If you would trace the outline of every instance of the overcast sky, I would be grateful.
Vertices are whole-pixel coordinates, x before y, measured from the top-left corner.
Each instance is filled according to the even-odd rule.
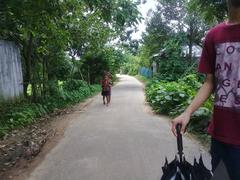
[[[146,27],[145,23],[145,19],[147,16],[147,12],[151,9],[155,9],[157,1],[156,3],[156,0],[147,0],[147,2],[146,3],[139,6],[139,10],[141,13],[143,18],[144,18],[141,23],[140,25],[139,23],[138,29],[139,31],[138,32],[133,34],[132,37],[134,39],[141,39],[141,35],[143,31],[144,32]]]

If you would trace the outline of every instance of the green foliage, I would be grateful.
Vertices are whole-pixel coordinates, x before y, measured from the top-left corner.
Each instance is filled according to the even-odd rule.
[[[21,54],[23,73],[25,102],[20,104],[8,104],[9,109],[0,106],[0,133],[4,133],[10,129],[30,123],[36,118],[53,111],[57,108],[66,106],[74,102],[78,102],[89,96],[99,90],[99,86],[87,85],[97,83],[101,77],[104,70],[110,71],[113,75],[119,70],[120,66],[123,62],[123,53],[115,47],[109,47],[109,44],[115,39],[120,39],[129,28],[133,28],[137,25],[141,18],[137,7],[138,3],[131,0],[90,0],[92,1],[66,0],[62,1],[56,0],[43,0],[39,1],[27,0],[0,0],[0,39],[12,41],[19,45]],[[74,80],[75,79],[87,80],[88,84],[82,81]],[[64,81],[60,88],[59,81]]]
[[[117,50],[111,47],[104,47],[106,48],[101,48],[103,49],[99,51],[95,51],[93,50],[88,52],[83,56],[81,60],[81,64],[79,68],[81,70],[83,77],[83,79],[88,81],[90,84],[99,83],[99,82],[103,75],[103,72],[106,71],[110,72],[112,74],[113,78],[115,78],[115,74],[120,71],[119,70],[124,61],[125,57],[125,55],[119,50]],[[77,75],[80,76],[79,73],[75,73],[75,78]]]
[[[81,89],[82,87],[86,87],[89,85],[84,81],[80,80],[76,80],[72,79],[71,80],[65,81],[62,86],[63,88],[63,90],[68,91],[75,91]]]
[[[160,80],[175,81],[185,74],[186,70],[187,72],[189,68],[188,69],[189,66],[192,62],[187,61],[185,57],[182,56],[181,43],[181,39],[174,38],[176,39],[171,39],[165,42],[164,45],[164,51],[162,51],[162,55],[159,57],[153,59],[157,62],[158,62],[159,66],[159,71],[157,75],[155,75],[156,78]]]
[[[49,66],[49,70],[48,73],[50,76],[54,76],[56,79],[61,80],[66,80],[70,77],[72,68],[73,68],[73,64],[68,60],[70,59],[68,59],[63,56],[61,57],[59,57],[58,60],[51,60],[48,65]]]
[[[23,127],[31,123],[39,118],[51,113],[57,109],[66,107],[73,104],[80,102],[93,95],[101,90],[101,87],[98,85],[94,85],[88,86],[88,84],[83,81],[71,80],[63,83],[63,89],[59,90],[59,92],[53,96],[44,97],[40,99],[38,103],[32,103],[25,101],[18,103],[6,103],[0,105],[0,111],[1,115],[0,120],[0,137],[4,136],[8,132],[13,129]]]
[[[127,54],[125,58],[125,62],[121,68],[122,72],[122,73],[126,74],[133,75],[133,76],[138,74],[140,66],[140,59],[139,57],[128,54]]]
[[[209,28],[209,24],[204,21],[201,9],[196,6],[197,2],[201,4],[205,3],[206,8],[209,4],[205,1],[193,0],[190,1],[186,0],[157,0],[158,3],[155,11],[149,12],[149,17],[147,20],[147,24],[146,33],[143,34],[143,39],[139,54],[141,61],[148,65],[144,67],[151,67],[152,62],[153,60],[158,62],[157,66],[159,70],[157,77],[160,79],[168,79],[169,81],[173,81],[182,74],[186,74],[186,70],[190,66],[192,66],[192,62],[197,58],[194,55],[194,50],[196,46],[202,47],[203,43],[203,38],[206,32]]]
[[[141,75],[136,75],[135,77],[140,81],[144,83],[144,84],[148,84],[149,80],[150,79],[146,77]]]
[[[218,22],[223,21],[226,17],[226,2],[218,0],[211,1],[211,0],[157,0],[158,3],[155,11],[151,11],[147,20],[147,25],[146,32],[143,36],[143,41],[139,51],[140,60],[140,64],[148,64],[149,68],[154,60],[156,63],[158,73],[154,75],[154,80],[146,85],[146,98],[156,112],[169,115],[173,117],[182,113],[191,102],[197,91],[200,87],[203,81],[203,77],[196,75],[197,62],[194,56],[194,46],[202,47],[204,36],[210,27]],[[192,115],[188,130],[192,132],[200,134],[205,138],[205,130],[210,118],[213,106],[212,102],[213,98],[210,98],[203,106]]]
[[[104,70],[110,71],[113,75],[119,70],[120,66],[123,62],[123,53],[114,47],[109,47],[109,42],[122,37],[129,28],[133,28],[137,25],[141,18],[137,7],[138,3],[131,0],[90,0],[92,1],[66,0],[62,1],[56,0],[43,0],[39,1],[27,0],[1,0],[0,5],[0,39],[12,41],[19,45],[21,53],[23,72],[25,102],[20,104],[7,104],[8,109],[4,108],[6,106],[0,106],[0,133],[4,133],[10,129],[28,124],[36,118],[53,111],[57,108],[65,107],[69,104],[79,102],[99,90],[99,86],[87,85],[99,82]],[[88,83],[78,80],[74,80],[73,78],[89,81]],[[60,88],[58,81],[64,81]]]
[[[92,83],[97,81],[92,75],[90,79],[86,78],[96,70],[99,76],[101,68],[107,64],[107,68],[113,73],[117,70],[113,68],[118,68],[121,61],[118,61],[119,53],[113,52],[109,53],[108,46],[109,42],[122,36],[128,28],[134,28],[140,19],[140,14],[137,8],[137,3],[130,0],[110,0],[106,1],[101,0],[91,1],[67,0],[62,1],[56,0],[43,0],[39,1],[27,0],[2,0],[0,7],[0,39],[8,40],[16,42],[20,47],[22,58],[25,97],[28,97],[27,88],[31,83],[32,89],[31,98],[34,102],[43,95],[52,95],[57,87],[57,80],[66,80],[72,77],[76,68],[78,68],[74,62],[76,58],[84,58],[91,52],[95,55],[104,54],[101,59],[102,61],[94,61],[100,59],[92,56],[94,58],[85,58],[92,61],[87,64],[87,66],[81,65],[82,70],[78,69],[81,79],[85,79]],[[71,58],[71,63],[66,56],[66,51]],[[96,62],[98,69],[94,69]],[[107,56],[111,54],[112,57]]]
[[[151,105],[156,112],[169,115],[173,117],[178,115],[182,113],[191,102],[201,85],[200,81],[201,77],[199,77],[195,74],[190,74],[182,78],[177,81],[171,81],[173,82],[154,80],[147,84],[146,89],[146,96],[147,100]],[[213,97],[212,97],[201,107],[192,115],[191,120],[189,124],[188,131],[200,134],[204,134],[206,132],[206,128],[209,122],[209,121],[213,107]]]
[[[190,89],[197,90],[201,87],[201,81],[200,83],[201,76],[199,76],[196,74],[191,74],[187,75],[177,81],[180,83],[188,85],[190,87],[192,88]]]
[[[159,113],[169,114],[170,112],[174,111],[174,109],[183,102],[187,101],[189,98],[193,93],[193,92],[189,87],[189,86],[183,83],[158,81],[155,81],[154,83],[149,86],[146,90],[147,99],[156,111]]]
[[[99,82],[99,81],[102,77],[104,70],[109,71],[110,63],[106,57],[104,53],[105,52],[94,52],[90,51],[92,52],[88,52],[88,54],[86,54],[82,62],[83,74],[84,72],[85,76],[84,79],[88,79],[88,82],[91,83],[95,83]]]
[[[200,12],[201,15],[206,22],[212,25],[223,21],[227,16],[227,1],[223,0],[203,0],[205,1],[199,0],[191,0],[188,5],[191,12]]]

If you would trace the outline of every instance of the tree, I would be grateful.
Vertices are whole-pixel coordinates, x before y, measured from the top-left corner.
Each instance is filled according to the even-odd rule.
[[[150,56],[156,53],[160,53],[159,52],[163,47],[164,49],[163,44],[171,35],[173,33],[171,28],[168,26],[167,25],[162,18],[161,13],[162,12],[157,11],[155,12],[154,12],[150,20],[147,24],[146,32],[147,33],[143,34],[143,39],[144,45],[146,45],[149,49]]]
[[[205,21],[209,24],[211,25],[222,22],[226,18],[228,10],[227,7],[226,1],[224,0],[192,0],[189,2],[189,6],[193,13],[194,12],[200,12],[200,13]]]
[[[0,8],[0,38],[16,42],[21,48],[21,53],[23,58],[24,80],[24,87],[25,97],[28,97],[27,90],[30,84],[32,88],[32,100],[36,101],[38,96],[45,95],[52,95],[58,87],[58,80],[62,79],[72,78],[71,72],[76,69],[75,66],[79,67],[80,63],[76,63],[75,58],[77,57],[81,59],[88,53],[92,51],[100,55],[102,51],[111,40],[121,36],[125,32],[127,28],[134,26],[140,21],[140,15],[137,8],[137,3],[130,0],[125,0],[121,1],[115,0],[94,0],[90,1],[84,0],[38,0],[34,1],[30,0],[2,0]],[[71,57],[71,63],[66,56],[67,52]],[[108,58],[106,61],[110,61]]]
[[[148,53],[150,58],[154,54],[158,53],[164,49],[164,42],[172,38],[178,38],[182,42],[182,46],[188,46],[188,59],[192,61],[192,54],[194,45],[202,46],[202,39],[208,27],[203,21],[199,13],[195,11],[191,11],[189,7],[189,1],[185,0],[177,0],[172,1],[164,0],[158,0],[157,10],[154,12],[152,12],[152,16],[147,25],[147,33],[143,37],[144,41],[144,45],[146,45],[149,49]]]

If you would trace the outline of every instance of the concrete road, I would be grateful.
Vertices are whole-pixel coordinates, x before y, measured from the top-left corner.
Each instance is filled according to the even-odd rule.
[[[162,174],[161,168],[167,156],[169,160],[172,160],[177,152],[176,147],[176,140],[171,133],[169,120],[165,117],[153,115],[144,101],[143,85],[133,77],[125,76],[120,76],[120,82],[112,89],[112,104],[108,107],[104,106],[100,94],[89,106],[84,113],[80,114],[79,118],[75,119],[67,129],[64,137],[59,143],[46,157],[43,161],[32,173],[28,180],[159,180]],[[185,155],[188,161],[192,162],[195,154],[198,158],[202,153],[206,166],[210,167],[210,159],[209,154],[195,141],[184,137],[184,149]]]

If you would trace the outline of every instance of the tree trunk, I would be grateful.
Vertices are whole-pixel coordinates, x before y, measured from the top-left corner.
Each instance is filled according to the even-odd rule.
[[[190,62],[191,60],[192,62],[193,54],[193,23],[191,20],[189,30],[189,56],[188,54],[189,58],[188,56]]]
[[[90,73],[90,68],[88,64],[88,84],[90,85],[91,84]]]
[[[31,77],[32,70],[31,63],[32,46],[33,40],[33,36],[31,32],[29,35],[28,43],[27,41],[26,46],[24,49],[25,65],[24,87],[24,96],[27,97],[28,97],[27,90],[32,78]]]
[[[83,77],[81,69],[79,67],[79,72],[82,80],[85,81],[84,77]]]
[[[46,74],[45,75],[46,67],[46,61],[45,56],[42,60],[42,85],[43,83],[42,88],[42,95],[45,96],[46,96],[46,78],[45,80]]]
[[[74,78],[74,69],[75,61],[75,57],[73,56],[71,56],[71,58],[73,66],[72,67],[70,77],[71,75],[71,80],[75,79]]]
[[[50,96],[52,96],[56,94],[58,90],[58,82],[56,76],[52,73],[48,73],[51,72],[50,68],[52,67],[49,65],[49,61],[50,60],[46,61],[46,73],[47,73],[46,75],[48,79],[47,81],[48,87],[48,92]]]
[[[190,36],[189,43],[189,61],[192,61],[193,55],[193,42],[191,37]]]

